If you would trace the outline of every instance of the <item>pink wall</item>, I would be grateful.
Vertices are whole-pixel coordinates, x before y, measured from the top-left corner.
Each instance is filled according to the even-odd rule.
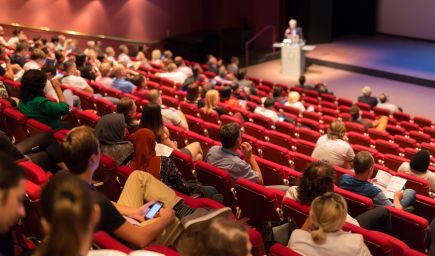
[[[39,0],[35,1],[25,0],[0,0],[0,22],[8,23],[13,22],[35,26],[43,26],[59,30],[72,30],[89,34],[100,34],[134,39],[144,41],[158,40],[164,38],[168,35],[175,35],[202,29],[202,0],[184,0],[180,1],[170,0]]]

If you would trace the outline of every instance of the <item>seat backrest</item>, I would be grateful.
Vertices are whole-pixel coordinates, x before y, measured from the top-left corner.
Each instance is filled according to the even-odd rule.
[[[179,105],[180,110],[186,115],[190,115],[195,117],[198,116],[199,111],[197,105],[188,103],[186,102],[180,102]]]
[[[279,146],[283,147],[291,151],[294,145],[294,141],[290,136],[283,133],[276,131],[270,130],[266,132],[269,139],[269,142],[278,146]]]
[[[308,141],[314,143],[316,143],[318,139],[321,135],[322,134],[317,131],[305,128],[301,127],[303,128],[297,128],[296,131],[296,137],[297,135],[299,139]]]
[[[120,251],[127,254],[133,251],[132,249],[120,242],[119,241],[103,231],[99,231],[95,233],[94,233],[92,242],[99,248],[102,249],[109,249],[113,250]]]
[[[2,122],[2,126],[4,130],[8,135],[11,138],[13,138],[15,143],[19,142],[27,138],[28,137],[28,133],[26,125],[27,119],[27,117],[22,113],[15,109],[11,108],[5,108],[2,115],[1,116]]]
[[[418,116],[415,116],[413,119],[414,123],[420,126],[421,128],[426,127],[431,127],[432,125],[432,121],[430,119]]]
[[[415,139],[407,137],[400,135],[395,135],[394,138],[394,142],[398,144],[400,146],[404,148],[409,147],[416,148],[417,146],[417,141]]]
[[[338,118],[339,114],[339,112],[337,110],[323,107],[320,111],[321,111],[323,115],[323,119],[325,115],[328,116],[335,117],[333,118]]]
[[[204,157],[205,156],[210,148],[215,145],[215,144],[214,140],[196,133],[189,131],[186,134],[188,142],[191,143],[195,142],[199,142],[203,152]]]
[[[301,256],[298,253],[283,245],[279,243],[275,243],[270,249],[269,254],[271,256]]]
[[[274,192],[261,185],[251,182],[242,178],[237,179],[234,187],[236,191],[237,199],[237,203],[241,210],[242,216],[247,217],[250,219],[249,221],[254,227],[259,228],[264,222],[269,221],[280,221],[281,217],[277,211],[279,205],[276,199]],[[257,210],[261,208],[261,211]]]
[[[224,199],[223,204],[230,207],[235,210],[236,206],[235,199],[234,195],[232,191],[233,187],[230,174],[226,171],[219,168],[213,166],[207,163],[202,161],[195,162],[195,172],[199,182],[203,185],[214,186],[218,192],[223,195]]]
[[[240,124],[238,125],[242,125],[242,121],[240,119],[233,117],[232,116],[223,114],[223,115],[220,116],[220,119],[222,123],[222,125],[229,123],[233,123],[234,122]]]
[[[392,125],[388,124],[386,130],[390,135],[394,136],[395,135],[404,135],[402,136],[406,135],[406,130],[404,128]]]
[[[406,188],[409,188],[415,190],[417,194],[420,194],[425,196],[429,196],[429,185],[427,180],[410,174],[398,172],[397,174],[396,172],[396,176],[403,178],[407,180],[406,184]]]
[[[115,112],[116,108],[116,106],[110,101],[104,98],[100,97],[94,100],[96,110],[99,116],[102,116],[111,113]]]
[[[200,109],[200,115],[202,119],[206,122],[209,122],[214,124],[218,124],[220,122],[218,113],[215,111],[208,113],[205,112],[204,109]]]
[[[253,116],[252,117],[253,123],[261,126],[267,129],[275,129],[274,122],[272,119],[260,114],[255,113],[251,115]]]
[[[302,154],[304,154],[310,156],[311,156],[313,151],[314,151],[315,145],[315,143],[308,141],[300,139],[297,139],[296,142],[296,151]]]
[[[26,123],[27,130],[30,136],[36,135],[36,134],[44,132],[53,132],[53,129],[49,126],[38,121],[34,119],[28,119]]]
[[[285,198],[283,201],[282,206],[282,210],[286,218],[291,218],[298,228],[302,227],[309,214],[310,207],[307,205],[303,205],[296,201],[289,198]]]
[[[356,102],[355,105],[357,105],[361,110],[366,111],[370,111],[371,107],[370,105],[362,102]]]
[[[419,143],[430,143],[431,141],[431,136],[427,134],[416,131],[410,131],[409,134],[410,137],[414,139]]]
[[[293,164],[292,168],[297,171],[300,172],[302,172],[306,169],[308,165],[312,163],[317,162],[317,160],[308,155],[297,152],[290,152],[291,158],[293,160]]]
[[[27,179],[38,185],[45,185],[48,181],[51,175],[50,173],[45,171],[41,167],[34,163],[29,161],[23,161],[18,163],[19,166],[23,168],[26,172]]]
[[[312,130],[317,131],[321,130],[321,126],[319,122],[317,121],[312,120],[307,118],[301,118],[300,117],[299,122],[302,127],[306,127]]]
[[[409,114],[401,112],[395,112],[394,111],[393,116],[396,120],[400,122],[401,121],[410,121],[411,118]]]
[[[420,251],[424,251],[425,246],[424,242],[426,233],[426,230],[428,226],[428,221],[423,218],[407,212],[390,206],[385,206],[389,211],[391,215],[392,229],[392,235],[406,243],[410,248],[416,249]]]
[[[384,157],[384,165],[396,173],[401,164],[405,162],[409,162],[409,160],[405,158],[396,155],[390,154],[385,154]]]
[[[292,167],[292,163],[291,162],[292,160],[288,150],[285,148],[275,145],[271,143],[265,142],[262,146],[262,157],[267,160],[274,162],[281,165],[286,166]]]
[[[297,108],[289,106],[284,105],[282,106],[281,107],[281,108],[284,112],[295,115],[299,115],[301,111]]]
[[[248,122],[245,122],[244,125],[245,133],[256,138],[260,140],[265,141],[266,135],[266,129],[262,126]]]
[[[178,148],[182,148],[186,146],[187,144],[187,136],[186,132],[183,128],[169,124],[165,123],[165,125],[168,129],[170,133],[170,137],[172,141],[173,140],[177,142]]]
[[[196,133],[200,135],[206,136],[206,130],[203,124],[204,123],[202,119],[189,115],[186,114],[185,116],[189,127],[189,130]]]
[[[399,123],[401,127],[408,131],[419,131],[420,129],[420,128],[417,124],[406,121],[402,121]]]
[[[75,114],[80,125],[86,125],[94,128],[98,122],[100,118],[99,116],[94,113],[90,111],[80,111]]]
[[[430,135],[431,137],[431,138],[435,139],[435,128],[431,127],[424,127],[423,129],[424,133]]]
[[[350,130],[347,134],[348,138],[349,138],[349,142],[352,144],[357,144],[365,146],[370,147],[372,143],[371,139],[369,137],[359,133],[351,131]]]
[[[90,109],[94,110],[95,109],[94,98],[93,94],[91,93],[80,90],[76,90],[75,94],[80,98],[80,100],[81,106],[83,110]]]
[[[260,157],[255,157],[255,158],[260,169],[263,177],[263,181],[265,186],[272,185],[288,185],[288,181],[287,172],[284,171],[281,165],[268,160],[264,159]]]
[[[275,121],[275,127],[277,132],[280,132],[284,134],[289,136],[294,137],[295,125],[294,125],[290,123],[281,121],[277,121],[276,123]]]
[[[373,256],[386,256],[390,255],[391,256],[395,255],[393,245],[391,241],[391,237],[390,236],[380,232],[365,229],[361,227],[356,226],[349,223],[345,223],[343,230],[347,231],[351,231],[353,233],[357,233],[363,235],[365,245],[367,246]]]
[[[216,141],[220,141],[220,126],[216,124],[207,122],[204,122],[203,125],[207,132],[207,136],[212,139]]]
[[[170,96],[166,95],[163,95],[161,96],[162,102],[164,105],[169,107],[178,108],[179,104],[179,100]]]
[[[389,116],[390,114],[389,110],[384,108],[376,107],[374,107],[373,110],[376,115],[381,116]]]
[[[394,154],[398,155],[398,154],[403,152],[403,151],[398,144],[378,139],[375,142],[376,150],[384,154],[391,153],[389,154]]]
[[[414,204],[414,211],[413,213],[418,216],[425,218],[430,223],[433,219],[435,215],[435,200],[429,197],[422,195],[417,194],[416,197],[416,201]]]
[[[374,208],[375,207],[373,203],[372,199],[340,188],[338,187],[334,187],[334,191],[344,197],[347,202],[348,206],[348,213],[352,216],[358,216],[367,211]]]
[[[303,111],[301,114],[303,118],[305,118],[313,120],[317,122],[321,120],[322,120],[322,116],[319,114],[315,112],[313,112]]]
[[[341,105],[351,107],[353,106],[353,102],[350,100],[343,98],[339,98],[338,97],[337,102],[339,106]]]
[[[170,156],[172,160],[182,174],[185,180],[187,181],[196,180],[196,178],[194,175],[194,167],[192,159],[193,158],[189,155],[177,150],[174,150]]]
[[[346,125],[346,129],[348,132],[353,131],[359,133],[365,133],[365,129],[363,125],[358,123],[346,121],[345,123],[344,121],[345,127]]]
[[[336,104],[332,102],[326,101],[320,101],[320,104],[322,108],[327,108],[333,110],[337,110],[338,108]]]
[[[102,183],[102,185],[96,186],[96,189],[108,197],[112,201],[116,201],[118,200],[122,190],[121,185],[117,180],[118,174],[118,169],[115,161],[110,157],[101,153],[100,158],[100,162],[98,167],[95,171],[93,176],[93,180],[97,181]]]
[[[380,131],[374,128],[369,128],[368,131],[368,133],[371,139],[375,140],[378,139],[382,139],[388,141],[392,138],[391,137],[390,134],[384,131]]]
[[[28,237],[35,237],[39,239],[43,239],[44,233],[41,224],[40,204],[39,202],[40,200],[41,186],[36,184],[31,181],[27,179],[26,182],[26,196],[23,203],[25,208],[25,212],[26,212],[25,216],[22,220],[22,232]]]

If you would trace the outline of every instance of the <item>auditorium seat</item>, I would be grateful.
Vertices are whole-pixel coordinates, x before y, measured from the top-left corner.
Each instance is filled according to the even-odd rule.
[[[417,194],[416,197],[416,201],[413,206],[414,206],[414,212],[412,212],[416,215],[424,218],[430,223],[433,219],[435,215],[435,200],[429,197],[423,195]]]
[[[2,125],[1,125],[4,131],[12,141],[12,142],[17,143],[27,138],[28,137],[28,133],[26,125],[27,119],[27,117],[22,113],[15,109],[11,108],[5,108],[1,116],[2,121]]]
[[[200,117],[206,122],[212,123],[215,124],[219,124],[220,122],[218,113],[216,111],[209,113],[205,113],[204,109],[200,109]]]
[[[161,86],[164,86],[170,88],[174,88],[175,84],[174,86],[174,81],[170,80],[171,79],[163,78],[161,76],[160,81]]]
[[[33,237],[37,239],[42,240],[44,236],[44,233],[41,225],[40,202],[41,186],[32,182],[28,178],[26,181],[26,195],[24,199],[23,203],[25,210],[25,215],[21,222],[21,232],[28,237]]]
[[[282,134],[288,135],[292,137],[294,137],[295,127],[296,129],[295,125],[292,124],[287,122],[286,122],[279,121],[275,122],[276,131],[279,132],[284,133]]]
[[[318,121],[322,120],[322,116],[318,113],[314,112],[303,111],[301,114],[303,118],[305,118],[313,120],[316,122],[320,122]]]
[[[402,210],[396,209],[390,206],[386,206],[391,215],[392,227],[392,235],[404,242],[410,247],[417,250],[424,252],[425,244],[424,246],[424,241],[428,225],[428,221],[423,218],[407,212]]]
[[[347,202],[348,208],[348,213],[352,216],[358,216],[367,211],[374,208],[373,200],[369,198],[340,188],[336,186],[335,185],[334,190],[334,191],[344,197]]]
[[[430,135],[416,131],[411,131],[410,130],[409,135],[412,139],[414,139],[419,143],[429,143],[431,142],[431,138]]]
[[[301,111],[297,108],[296,108],[289,106],[284,105],[282,106],[281,107],[282,111],[288,113],[295,115],[299,115]]]
[[[388,116],[390,115],[390,111],[387,109],[386,108],[374,107],[373,110],[376,115],[381,116]]]
[[[400,124],[400,127],[404,128],[405,130],[409,132],[412,131],[419,131],[421,129],[417,124],[406,121],[402,121],[398,124]]]
[[[102,97],[101,97],[94,99],[95,107],[96,111],[99,116],[103,116],[107,114],[114,113],[116,109],[116,106],[110,101]]]
[[[319,96],[319,92],[317,90],[311,89],[305,89],[304,93],[306,97],[307,96],[309,97],[316,98],[316,100]]]
[[[421,146],[421,148],[429,151],[431,156],[434,157],[435,157],[435,146],[434,144],[426,143],[422,143]]]
[[[261,126],[267,129],[271,129],[274,130],[275,128],[274,121],[270,118],[266,117],[263,115],[255,113],[253,113],[251,117],[252,117],[253,123]]]
[[[396,255],[394,249],[391,237],[383,233],[375,231],[369,230],[353,225],[349,223],[345,223],[343,230],[348,231],[352,231],[350,232],[360,234],[363,236],[365,244],[370,251],[373,256],[392,256]],[[400,255],[402,254],[397,254]]]
[[[425,196],[429,196],[429,185],[427,180],[410,174],[398,172],[397,174],[396,172],[396,176],[403,178],[407,180],[406,184],[406,188],[409,188],[415,190],[417,194],[423,195]]]
[[[375,139],[375,144],[376,150],[383,153],[384,154],[390,153],[391,154],[400,155],[404,153],[404,151],[398,144],[394,143],[393,143],[379,139],[377,139],[376,141]]]
[[[171,107],[177,109],[179,105],[179,100],[170,96],[166,95],[162,95],[161,97],[162,101],[162,104],[168,107]],[[187,114],[186,112],[185,114]]]
[[[320,101],[320,104],[319,104],[323,109],[338,110],[338,108],[336,104],[332,102],[326,101]]]
[[[187,92],[178,90],[179,91],[176,91],[175,97],[180,101],[184,101],[187,94]]]
[[[373,142],[370,138],[370,137],[364,135],[356,132],[351,131],[346,133],[349,140],[349,143],[353,144],[357,144],[362,145],[368,147],[372,146]]]
[[[220,169],[202,161],[200,161],[195,164],[195,172],[199,182],[203,185],[214,186],[218,192],[223,195],[224,199],[223,204],[233,209],[234,213],[236,209],[235,195],[234,197],[231,175],[227,171]]]
[[[431,127],[424,127],[423,130],[423,132],[431,136],[432,139],[435,139],[435,128]]]
[[[148,89],[155,89],[160,90],[160,84],[156,82],[152,81],[147,81],[147,85]]]
[[[315,130],[313,130],[306,128],[300,127],[302,128],[297,128],[295,131],[295,135],[298,139],[303,140],[314,143],[316,143],[318,139],[321,135],[321,133]]]
[[[30,137],[35,135],[39,133],[46,132],[53,132],[53,129],[49,126],[40,122],[35,119],[30,119],[27,119],[26,125],[27,131]]]
[[[204,157],[205,156],[210,148],[215,145],[215,141],[209,138],[199,134],[195,133],[191,131],[186,132],[186,136],[188,143],[199,142],[201,146],[203,153]]]
[[[393,154],[384,154],[384,165],[394,172],[397,172],[401,164],[405,162],[409,162],[409,160],[403,157],[398,156]]]
[[[365,132],[364,126],[358,123],[346,121],[344,123],[348,132],[353,131],[359,133],[364,134]]]
[[[371,106],[368,104],[361,102],[356,102],[355,105],[356,105],[363,111],[369,111],[371,110]]]
[[[408,147],[415,148],[417,147],[417,141],[415,139],[407,137],[400,135],[396,135],[392,138],[394,138],[394,142],[398,144],[400,147],[404,148]]]
[[[94,97],[95,96],[91,93],[81,90],[76,90],[74,94],[78,96],[80,99],[81,108],[84,110],[90,109],[91,110],[95,110]]]
[[[282,210],[285,218],[290,218],[295,225],[299,228],[301,228],[305,222],[309,214],[310,207],[307,205],[303,205],[298,202],[298,201],[290,199],[291,198],[285,198],[282,203]]]
[[[222,125],[229,123],[230,123],[234,122],[239,124],[239,125],[243,126],[242,121],[240,119],[233,117],[232,116],[223,114],[223,115],[220,116],[220,119],[222,123]]]
[[[271,130],[266,132],[268,139],[269,137],[269,142],[278,146],[283,147],[289,150],[292,150],[294,146],[295,143],[292,137],[290,136],[277,131],[273,131]]]
[[[296,148],[296,152],[307,155],[307,156],[311,156],[313,151],[314,151],[315,145],[315,143],[308,141],[300,139],[296,139],[298,140],[295,140]]]
[[[206,122],[203,123],[203,125],[207,132],[207,137],[208,137],[216,141],[220,141],[220,126],[216,124],[212,123],[210,123],[206,121]]]
[[[300,124],[303,129],[305,127],[315,131],[321,131],[322,133],[322,127],[320,123],[316,121],[306,118],[300,118],[299,121]]]
[[[117,240],[110,235],[103,231],[99,231],[95,233],[94,233],[92,241],[94,245],[98,247],[100,249],[107,249],[119,251],[127,254],[133,251],[133,250],[128,247]]]
[[[404,136],[406,135],[406,131],[405,129],[401,127],[395,126],[388,124],[386,130],[389,134],[393,136],[396,135],[400,135]]]
[[[186,114],[185,116],[188,124],[189,130],[190,131],[194,132],[200,135],[205,136],[207,135],[203,120],[199,118]]]
[[[86,125],[90,127],[94,128],[98,122],[100,118],[98,115],[90,111],[78,111],[76,114],[77,119],[79,124],[82,125]]]
[[[373,121],[375,121],[377,118],[376,114],[373,113],[369,111],[363,111],[365,110],[361,111],[361,115],[362,119],[367,119]]]
[[[432,124],[431,120],[420,116],[414,116],[413,120],[415,124],[416,124],[422,128],[427,127],[431,127],[432,125]]]
[[[271,143],[265,142],[260,144],[262,144],[262,157],[267,160],[272,161],[278,164],[285,166],[292,167],[292,160],[288,150],[285,148],[273,144]]]
[[[325,116],[329,116],[331,117],[338,118],[339,116],[339,112],[337,110],[328,108],[321,108],[320,111],[323,115],[322,119],[324,119]]]
[[[184,148],[187,144],[187,137],[186,132],[183,128],[165,123],[165,125],[168,129],[170,133],[170,139],[177,142],[178,148]]]
[[[252,151],[254,155],[259,155],[259,157],[262,153],[262,150],[263,142],[252,136],[248,135],[244,133],[242,135],[242,142],[248,142],[252,147]]]
[[[320,96],[321,100],[324,101],[330,102],[335,104],[336,98],[334,95],[327,93],[322,93]]]
[[[270,249],[269,255],[272,256],[301,256],[301,255],[285,246],[279,243],[275,243]]]
[[[191,156],[180,151],[176,150],[174,150],[171,154],[170,158],[171,158],[174,163],[183,176],[186,181],[193,181],[197,179],[194,175],[194,165]]]
[[[186,115],[190,115],[196,117],[199,115],[199,111],[196,104],[192,104],[185,102],[180,102],[179,104],[179,108],[181,112],[182,112]]]
[[[410,121],[411,118],[409,114],[401,112],[395,112],[394,111],[393,116],[398,122],[405,121]]]
[[[248,122],[246,122],[243,124],[244,128],[244,132],[248,135],[252,136],[260,140],[265,141],[266,139],[266,129],[262,126]]]
[[[117,201],[122,190],[122,186],[118,180],[118,168],[115,161],[107,155],[100,154],[100,160],[98,168],[95,171],[93,175],[93,184],[96,189],[108,197],[112,201]]]
[[[392,139],[392,138],[389,133],[384,131],[380,131],[374,128],[369,128],[368,131],[368,133],[371,139],[376,140],[376,139],[380,139],[388,141]]]
[[[30,161],[22,161],[17,164],[25,170],[27,179],[34,183],[35,184],[40,186],[44,185],[48,182],[52,175],[50,172],[47,172],[41,168],[41,167],[34,163]]]
[[[290,167],[299,172],[303,172],[309,164],[316,162],[317,160],[313,158],[309,155],[307,155],[297,152],[289,152],[290,155],[293,163],[294,164]]]
[[[344,106],[351,107],[353,106],[353,102],[350,100],[343,98],[339,98],[338,97],[337,102],[339,106]]]
[[[234,187],[236,192],[237,198],[237,204],[240,208],[242,217],[247,217],[249,218],[248,222],[254,227],[258,229],[262,227],[264,223],[269,221],[278,222],[283,220],[282,213],[279,204],[276,199],[275,193],[270,189],[263,186],[244,179],[242,178],[237,179]]]

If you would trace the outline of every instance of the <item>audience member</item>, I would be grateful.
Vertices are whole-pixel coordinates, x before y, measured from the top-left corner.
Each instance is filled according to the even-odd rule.
[[[46,97],[56,101],[57,102],[59,102],[59,97],[58,99],[57,93],[54,87],[53,83],[59,83],[60,78],[62,77],[56,74],[56,69],[54,65],[50,65],[46,64],[42,66],[41,70],[47,77],[47,81],[44,90]],[[66,89],[62,91],[65,99],[65,102],[71,107],[75,106],[79,109],[81,109],[81,102],[79,97],[73,94],[73,93],[70,89]]]
[[[287,106],[289,106],[297,109],[301,112],[305,111],[306,110],[305,107],[302,102],[298,101],[300,100],[300,95],[299,93],[295,91],[291,91],[288,95],[288,98],[284,105]]]
[[[94,189],[92,185],[92,177],[99,164],[99,143],[91,128],[83,126],[74,128],[66,135],[62,147],[65,158],[65,162],[70,172],[63,175],[75,175],[86,182],[88,186],[96,195],[101,211],[101,219],[97,228],[111,234],[134,246],[143,248],[152,243],[165,246],[173,246],[182,254],[186,244],[191,243],[191,238],[186,235],[190,229],[196,230],[202,224],[218,216],[229,216],[231,210],[227,208],[212,210],[203,208],[193,209],[186,205],[182,199],[176,195],[174,191],[148,173],[141,171],[135,171],[129,175],[118,201],[119,202],[110,202],[105,196]],[[164,202],[157,216],[150,220],[146,220],[145,216],[149,208],[157,201]],[[138,225],[134,225],[124,219],[123,215],[137,221]]]
[[[44,240],[33,255],[38,256],[45,256],[60,255],[69,256],[86,255],[91,247],[94,231],[100,219],[100,214],[101,210],[93,193],[89,190],[88,185],[77,177],[69,175],[56,175],[44,188],[41,194],[41,222],[46,235]]]
[[[274,107],[275,101],[273,98],[268,98],[264,101],[263,106],[257,106],[253,112],[264,116],[273,120],[273,122],[275,122],[279,120],[279,117]]]
[[[94,93],[94,90],[88,84],[84,78],[80,76],[76,65],[73,61],[69,60],[64,63],[64,70],[66,74],[64,78],[62,79],[62,83],[77,89],[82,90],[89,93]]]
[[[199,109],[200,108],[204,107],[205,104],[203,100],[200,98],[199,93],[199,86],[195,83],[191,83],[187,88],[187,93],[185,99],[186,102],[192,104],[196,105]]]
[[[8,44],[4,37],[4,29],[1,25],[0,27],[0,45],[3,46],[7,46]]]
[[[228,79],[228,73],[225,68],[224,66],[220,66],[218,70],[218,72],[217,74],[213,79],[216,85],[218,83],[226,85],[230,85],[232,84],[232,80]]]
[[[18,107],[21,112],[29,118],[33,118],[51,127],[56,130],[60,129],[62,127],[60,119],[63,116],[69,113],[70,108],[66,102],[64,96],[60,87],[60,83],[56,82],[52,83],[56,92],[59,102],[60,103],[53,102],[45,97],[44,88],[47,81],[46,75],[41,70],[29,70],[24,73],[21,82],[21,88],[20,101]]]
[[[248,228],[242,222],[221,218],[216,218],[206,227],[194,234],[194,245],[189,250],[188,256],[202,256],[206,255],[221,256],[251,256],[252,245],[247,232]]]
[[[417,177],[424,179],[428,181],[429,187],[432,192],[435,192],[435,173],[427,169],[429,168],[430,162],[430,155],[429,151],[425,150],[421,150],[412,157],[410,162],[405,162],[401,164],[397,171],[398,172],[410,174]]]
[[[362,88],[362,91],[363,95],[358,97],[358,102],[361,102],[370,105],[371,108],[375,107],[378,103],[377,98],[372,96],[371,95],[371,87],[367,86],[366,86]]]
[[[132,93],[135,88],[135,85],[131,82],[127,80],[126,79],[126,72],[127,72],[124,66],[122,65],[118,65],[114,68],[113,72],[114,78],[112,83],[112,87],[119,90],[124,93]]]
[[[27,45],[25,44],[20,43],[18,44],[17,45],[15,51],[12,57],[11,58],[11,63],[13,64],[17,64],[21,67],[23,68],[26,63],[26,57]]]
[[[13,37],[12,37],[8,40],[7,45],[12,47],[16,47],[16,45],[20,42],[20,38],[21,39],[25,36],[23,31],[22,30],[17,28],[18,29],[13,30]]]
[[[252,81],[247,79],[246,80],[247,71],[245,70],[239,70],[239,72],[235,73],[234,73],[237,79],[237,81],[243,92],[254,95],[258,95],[257,89],[255,87]]]
[[[117,165],[123,165],[128,158],[133,152],[133,144],[125,139],[127,125],[126,124],[124,115],[119,113],[113,113],[102,116],[98,122],[95,128],[95,132],[98,139],[100,143],[101,152],[115,160]]]
[[[162,106],[162,101],[160,92],[155,89],[153,89],[149,91],[148,97],[150,104],[155,104],[161,106],[161,113],[163,117],[163,121],[182,128],[186,130],[188,130],[189,129],[187,121],[184,114],[180,111],[173,108],[167,107],[163,105]]]
[[[174,63],[170,63],[167,68],[167,72],[161,73],[157,75],[160,76],[160,77],[168,79],[174,82],[175,83],[179,83],[183,84],[187,77],[184,73],[178,70],[176,64]]]
[[[178,71],[184,74],[185,74],[186,77],[191,77],[193,74],[193,70],[185,64],[185,63],[182,57],[180,56],[176,56],[174,60],[174,63],[177,67]]]
[[[2,47],[0,47],[0,60],[5,62],[4,63],[5,67],[4,68],[1,64],[0,67],[0,76],[2,76],[11,80],[16,80],[15,77],[14,71],[13,64],[11,64],[11,61],[7,54],[4,53],[4,48]]]
[[[219,67],[221,64],[221,60],[218,61],[216,57],[210,54],[210,55],[207,56],[207,61],[206,65],[208,66],[208,71],[212,72],[216,74],[219,72]]]
[[[116,54],[114,49],[112,48],[114,47],[109,46],[107,48],[106,46],[105,53],[105,59],[113,66],[117,66],[118,64],[117,60],[115,58],[115,54]]]
[[[367,119],[362,119],[361,116],[361,112],[360,108],[356,105],[355,105],[350,108],[349,113],[350,114],[352,118],[352,122],[355,122],[363,125],[366,131],[370,128],[374,128],[380,131],[385,131],[387,127],[388,123],[388,118],[387,116],[383,116],[379,117],[379,119],[374,121]]]
[[[298,82],[299,82],[298,86],[302,88],[304,88],[311,89],[311,87],[307,86],[310,88],[307,88],[306,84],[304,83],[306,83],[306,79],[304,75],[303,75],[299,77]]]
[[[116,109],[116,113],[123,114],[125,119],[126,124],[126,128],[129,132],[130,133],[134,133],[137,129],[139,125],[139,121],[136,117],[137,111],[137,107],[133,99],[132,99],[128,97],[124,97],[122,98],[121,98],[117,105]]]
[[[143,67],[151,68],[151,65],[149,64],[145,54],[146,50],[147,52],[148,47],[145,45],[139,45],[137,50],[136,59],[140,62],[140,66],[145,66]]]
[[[231,58],[231,63],[227,65],[227,71],[233,73],[233,74],[237,74],[239,71],[239,58],[234,56],[232,57]]]
[[[203,154],[202,149],[199,142],[194,142],[181,149],[178,149],[178,145],[176,141],[171,141],[169,130],[165,127],[163,123],[162,112],[160,106],[154,104],[150,104],[143,107],[142,115],[139,127],[142,128],[147,128],[153,131],[155,135],[157,142],[165,145],[174,149],[174,150],[178,150],[191,156],[193,161],[199,161],[203,159]]]
[[[24,70],[29,70],[33,69],[40,70],[41,68],[45,63],[45,53],[40,49],[35,49],[31,51],[30,57],[30,61],[26,62],[23,67]]]
[[[220,140],[223,146],[214,146],[210,148],[206,156],[205,161],[216,167],[220,168],[229,172],[233,180],[240,178],[242,178],[256,183],[263,184],[263,177],[252,151],[252,146],[247,142],[242,142],[240,127],[237,123],[229,123],[224,125],[220,129]],[[243,160],[237,152],[240,149],[243,153],[247,161]]]
[[[110,77],[111,73],[111,67],[109,63],[102,63],[99,68],[100,74],[100,75],[96,77],[96,82],[108,88],[111,88],[113,83],[113,78]]]
[[[227,106],[231,108],[242,108],[242,109],[246,108],[246,104],[247,104],[245,100],[240,100],[234,97],[233,94],[232,88],[229,86],[224,86],[220,91],[220,101]]]
[[[400,108],[396,105],[389,102],[387,97],[386,94],[383,93],[379,95],[379,102],[376,106],[380,108],[383,108],[388,110],[390,114],[393,114],[395,112],[399,112],[400,110]]]
[[[274,86],[272,90],[272,96],[276,103],[277,101],[281,106],[285,104],[287,100],[287,98],[282,95],[283,91],[283,88],[279,86]]]
[[[330,256],[335,255],[350,255],[367,256],[371,254],[364,242],[363,235],[343,231],[342,229],[346,219],[347,213],[347,204],[343,197],[332,192],[329,192],[318,197],[312,202],[309,216],[302,228],[294,230],[288,243],[288,247],[300,254],[305,255],[321,256],[326,255]]]
[[[347,174],[342,175],[340,178],[339,187],[356,193],[368,197],[372,199],[375,205],[380,206],[393,206],[398,209],[405,209],[413,205],[415,201],[416,195],[415,191],[411,189],[402,190],[395,192],[393,202],[390,201],[381,189],[376,186],[369,181],[370,177],[372,177],[374,170],[374,158],[368,151],[361,151],[355,156],[354,163],[355,177]]]
[[[198,65],[194,65],[192,68],[192,75],[188,76],[184,82],[182,87],[181,89],[182,91],[186,91],[187,90],[187,86],[193,83],[200,83],[208,81],[207,77],[205,75],[201,74],[202,71],[200,66]]]
[[[0,218],[0,255],[8,256],[11,255],[15,255],[14,248],[14,243],[12,231],[12,227],[17,223],[19,219],[25,217],[25,208],[23,203],[26,196],[26,176],[25,171],[14,162],[12,158],[4,154],[0,154],[0,209],[1,213]]]
[[[206,114],[210,114],[216,111],[219,116],[223,114],[228,114],[228,111],[217,104],[220,102],[219,96],[220,98],[219,93],[217,90],[213,89],[209,90],[208,90],[205,96],[205,105],[203,109],[201,111]]]
[[[150,62],[155,65],[161,67],[163,66],[162,58],[162,54],[160,50],[158,49],[154,49],[151,54],[151,60]]]
[[[355,155],[353,150],[349,143],[345,140],[345,136],[346,130],[344,123],[338,120],[333,120],[335,121],[331,122],[327,130],[327,134],[323,135],[318,139],[314,150],[311,156],[316,159],[328,162],[330,164],[345,168],[350,169]]]
[[[127,65],[132,62],[132,61],[129,55],[129,49],[126,44],[121,44],[119,47],[120,54],[118,56],[118,62],[125,63]]]

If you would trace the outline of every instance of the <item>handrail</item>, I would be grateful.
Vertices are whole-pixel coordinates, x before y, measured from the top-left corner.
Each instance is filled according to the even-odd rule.
[[[275,36],[276,38],[275,31],[275,26],[271,25],[265,27],[258,32],[245,43],[245,66],[248,66],[249,58],[249,45],[254,41],[261,35],[265,32],[271,29],[272,31],[272,44],[275,43]],[[272,47],[273,53],[275,53],[275,49],[276,48]]]

